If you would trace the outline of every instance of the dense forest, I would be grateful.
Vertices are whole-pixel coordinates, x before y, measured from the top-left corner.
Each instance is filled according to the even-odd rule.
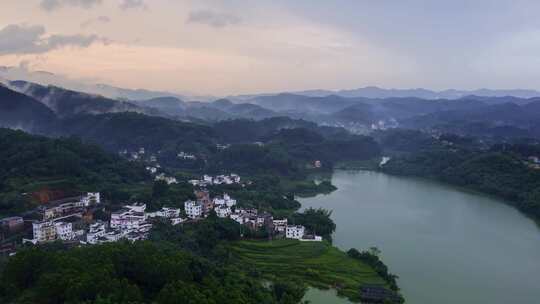
[[[416,176],[430,178],[489,194],[495,195],[507,200],[525,213],[537,219],[540,219],[540,170],[532,168],[526,163],[526,156],[518,154],[518,150],[525,151],[534,150],[538,148],[527,148],[512,146],[507,149],[501,149],[501,146],[495,146],[488,151],[451,148],[437,149],[410,154],[400,157],[394,158],[382,167],[383,172],[392,174]]]
[[[297,178],[306,176],[306,167],[312,166],[316,160],[320,160],[325,168],[330,169],[334,162],[352,160],[364,160],[377,156],[380,152],[378,145],[371,137],[353,135],[340,128],[320,127],[313,123],[281,117],[267,119],[259,121],[247,120],[230,120],[208,125],[189,123],[134,113],[114,113],[116,114],[84,115],[62,120],[56,135],[73,136],[80,137],[83,141],[97,144],[112,152],[117,152],[124,149],[135,150],[142,147],[151,152],[156,153],[160,163],[167,167],[195,172],[209,172],[214,173],[232,171],[243,174],[272,174]],[[197,155],[197,161],[186,161],[178,158],[177,154],[180,150]],[[228,149],[216,149],[217,144],[228,144]]]
[[[169,242],[139,242],[135,243],[118,243],[65,250],[57,248],[31,248],[20,251],[15,257],[11,258],[3,270],[0,290],[1,302],[26,303],[172,303],[206,304],[211,303],[276,303],[291,304],[300,302],[305,290],[301,285],[282,282],[274,284],[268,289],[258,280],[234,267],[231,263],[217,263],[201,256],[197,256]]]
[[[150,180],[150,178],[142,166],[127,161],[104,151],[99,146],[84,144],[76,138],[49,139],[45,137],[30,135],[23,132],[4,129],[0,129],[0,161],[2,165],[0,169],[0,214],[12,214],[29,208],[40,198],[32,197],[33,192],[45,191],[53,189],[90,190],[104,191],[108,189]]]

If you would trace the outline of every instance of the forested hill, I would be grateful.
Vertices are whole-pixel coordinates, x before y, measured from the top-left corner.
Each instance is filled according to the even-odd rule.
[[[60,87],[52,86],[44,86],[34,83],[23,81],[13,81],[9,83],[11,87],[19,92],[27,95],[42,103],[55,112],[58,117],[68,117],[79,114],[97,114],[113,112],[127,112],[125,111],[142,112],[158,115],[157,111],[151,111],[147,109],[128,102],[111,99],[102,96],[89,94],[65,89]]]
[[[155,153],[160,163],[169,167],[197,169],[201,171],[234,171],[238,173],[268,173],[282,175],[295,175],[300,174],[318,159],[328,168],[335,162],[353,160],[363,160],[377,156],[380,151],[378,145],[372,138],[365,136],[353,135],[340,128],[318,126],[314,123],[282,117],[272,118],[259,121],[247,120],[231,120],[208,125],[189,123],[129,112],[78,116],[60,121],[58,135],[77,136],[86,141],[97,144],[114,153],[124,149],[131,150],[142,148],[151,153]],[[181,150],[197,155],[199,163],[191,163],[179,160],[177,155]],[[217,149],[218,144],[227,145],[228,149]]]
[[[23,94],[15,92],[0,84],[0,127],[5,127],[28,130],[29,131],[39,131],[43,128],[55,122],[56,118],[55,114],[48,108],[39,102]]]
[[[501,150],[495,147],[488,151],[459,149],[453,148],[441,148],[423,151],[392,159],[383,166],[382,170],[387,173],[401,175],[406,175],[430,178],[493,195],[499,196],[529,215],[540,220],[540,170],[532,168],[526,161],[526,156],[507,149]]]
[[[143,147],[153,151],[174,147],[184,144],[188,145],[192,143],[208,143],[216,140],[216,135],[210,127],[199,124],[189,123],[153,116],[146,115],[130,112],[115,113],[96,115],[82,115],[62,120],[55,129],[56,135],[75,136],[100,145],[106,149],[116,152],[121,149],[132,149]]]
[[[79,140],[74,138],[62,139],[51,139],[40,136],[30,135],[23,132],[6,129],[0,129],[0,164],[0,214],[12,214],[31,207],[40,199],[31,195],[43,191],[59,190],[63,191],[86,190],[103,190],[116,186],[133,183],[150,179],[143,167],[124,160],[117,156],[105,152],[97,146],[84,144]]]

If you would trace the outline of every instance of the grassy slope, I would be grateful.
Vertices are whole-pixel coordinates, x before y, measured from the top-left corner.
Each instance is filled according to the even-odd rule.
[[[264,241],[241,241],[233,243],[232,250],[239,259],[240,264],[246,267],[253,266],[267,278],[271,280],[277,280],[284,278],[301,281],[311,286],[323,289],[332,288],[338,288],[338,295],[345,296],[351,300],[358,301],[359,287],[363,284],[386,284],[369,266],[349,257],[343,252],[326,242],[302,242],[294,240],[275,240],[270,242]]]

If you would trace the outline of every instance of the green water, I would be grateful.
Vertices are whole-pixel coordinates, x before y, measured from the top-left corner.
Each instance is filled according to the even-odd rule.
[[[455,188],[424,180],[388,176],[381,173],[362,171],[336,171],[332,181],[339,189],[328,195],[299,199],[303,207],[321,207],[333,210],[332,218],[338,224],[334,237],[334,244],[344,250],[354,247],[360,249],[376,246],[383,251],[382,257],[392,272],[400,275],[399,284],[408,304],[480,304],[536,304],[540,303],[540,230],[534,222],[516,210],[493,198],[465,192]],[[347,302],[336,297],[332,291],[310,290],[306,297],[314,304],[334,304]]]

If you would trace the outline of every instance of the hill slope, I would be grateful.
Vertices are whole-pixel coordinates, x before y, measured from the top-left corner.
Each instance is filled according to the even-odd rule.
[[[128,162],[114,155],[108,154],[98,147],[84,144],[76,139],[50,139],[45,137],[30,135],[23,132],[6,129],[0,129],[0,164],[0,214],[8,214],[27,209],[35,205],[36,201],[29,195],[22,195],[26,192],[30,193],[43,190],[54,190],[71,191],[79,189],[92,190],[101,190],[114,186],[133,183],[145,180],[149,177],[143,168]]]
[[[23,94],[11,90],[4,86],[0,85],[0,127],[3,127],[26,130],[30,132],[38,132],[55,121],[57,116],[48,108],[39,102]]]

